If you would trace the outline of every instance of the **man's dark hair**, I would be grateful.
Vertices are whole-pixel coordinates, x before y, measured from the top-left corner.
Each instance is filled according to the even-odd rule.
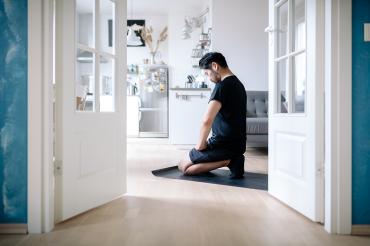
[[[211,67],[212,62],[214,62],[221,66],[221,67],[226,68],[228,67],[225,57],[220,53],[216,52],[209,52],[202,57],[199,62],[199,67],[202,69],[210,69]]]

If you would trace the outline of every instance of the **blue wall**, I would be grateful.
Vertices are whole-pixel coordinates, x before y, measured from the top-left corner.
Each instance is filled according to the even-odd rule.
[[[352,108],[353,114],[352,118],[353,124],[352,132],[353,132],[352,146],[353,150],[353,171],[352,178],[353,186],[352,190],[353,194],[352,203],[353,206],[352,215],[353,224],[370,224],[370,42],[364,42],[364,23],[370,23],[370,0],[352,0],[352,28],[353,32],[352,39],[353,46],[352,49],[353,53],[352,57],[353,61],[352,81],[353,85],[353,104]]]
[[[27,10],[27,0],[0,0],[0,199],[0,223],[27,223],[27,30],[27,21],[28,17]]]

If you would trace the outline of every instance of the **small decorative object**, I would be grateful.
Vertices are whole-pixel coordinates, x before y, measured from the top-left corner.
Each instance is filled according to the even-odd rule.
[[[137,74],[138,72],[138,66],[134,64],[130,64],[128,67],[128,73],[131,74]]]
[[[156,64],[155,57],[158,51],[160,43],[165,41],[168,35],[167,32],[168,29],[167,26],[163,29],[159,36],[158,40],[156,41],[156,45],[153,44],[153,40],[152,36],[153,32],[153,28],[151,26],[149,27],[144,27],[141,32],[140,35],[147,45],[150,51],[152,64]]]
[[[164,92],[165,88],[165,83],[164,82],[160,82],[159,84],[159,88],[160,92]]]
[[[202,86],[206,85],[205,79],[204,76],[203,76],[200,74],[198,74],[195,79],[196,83],[197,86],[195,87],[200,88],[207,88]]]
[[[200,86],[200,88],[208,88],[208,86],[205,81],[203,81]]]

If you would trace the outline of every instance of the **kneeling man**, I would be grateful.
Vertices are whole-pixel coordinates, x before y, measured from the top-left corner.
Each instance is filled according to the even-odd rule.
[[[231,178],[242,178],[244,174],[244,154],[246,146],[246,94],[244,86],[228,67],[225,57],[220,53],[212,52],[206,54],[199,62],[200,69],[203,69],[209,80],[216,84],[210,98],[207,110],[202,121],[200,135],[198,144],[190,152],[188,157],[181,161],[178,167],[185,175],[193,175],[213,170],[222,167],[228,167],[231,172]],[[207,139],[212,127],[212,135],[207,141]]]

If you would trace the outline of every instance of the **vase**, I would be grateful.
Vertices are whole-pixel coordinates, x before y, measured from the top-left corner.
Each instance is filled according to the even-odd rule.
[[[151,56],[151,64],[156,64],[155,58],[156,54],[155,52],[150,52]]]

